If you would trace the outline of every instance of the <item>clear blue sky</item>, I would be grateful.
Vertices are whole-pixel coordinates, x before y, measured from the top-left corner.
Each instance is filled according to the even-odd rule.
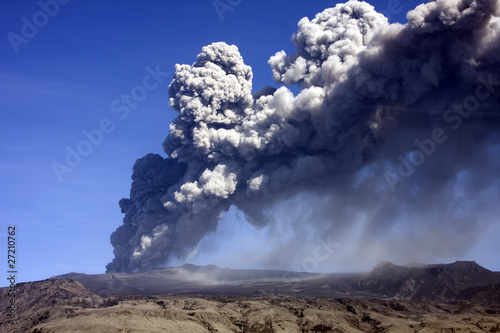
[[[167,89],[177,63],[191,64],[203,46],[220,40],[237,45],[246,63],[254,69],[254,91],[273,83],[267,59],[279,50],[292,51],[294,47],[290,39],[299,19],[305,16],[311,18],[324,9],[335,5],[335,1],[280,1],[220,0],[230,10],[218,13],[213,1],[134,1],[60,0],[59,8],[47,7],[51,15],[44,14],[38,1],[1,1],[0,6],[0,219],[0,253],[6,253],[7,225],[17,224],[19,281],[37,280],[69,272],[102,273],[113,257],[109,236],[121,223],[123,216],[118,205],[120,199],[129,195],[131,170],[136,159],[148,153],[164,154],[161,145],[168,132],[168,125],[177,114],[168,107]],[[390,20],[404,22],[406,11],[418,5],[417,1],[382,0],[371,4],[390,16]],[[53,167],[54,162],[65,164],[68,148],[89,152],[81,161],[73,161],[72,173],[62,169],[58,179]],[[129,106],[129,114],[113,112],[112,104],[123,107],[122,94],[139,94],[147,93],[137,105]],[[91,131],[100,127],[108,132],[94,138],[96,144],[89,147],[81,143],[86,138],[82,131]],[[149,90],[143,90],[145,75],[158,69],[162,73],[157,80],[148,79]],[[500,264],[492,268],[493,261],[484,260],[488,268],[500,270]],[[35,32],[28,26],[35,21],[39,26]],[[7,271],[5,259],[1,266]]]

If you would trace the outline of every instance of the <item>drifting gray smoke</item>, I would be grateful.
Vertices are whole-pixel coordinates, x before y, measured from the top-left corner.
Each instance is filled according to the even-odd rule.
[[[134,166],[130,198],[120,200],[125,222],[110,236],[116,258],[106,267],[108,272],[143,270],[167,263],[172,258],[185,258],[205,236],[216,230],[219,217],[233,205],[242,211],[247,221],[258,226],[273,225],[272,207],[303,194],[311,196],[306,205],[311,208],[307,221],[290,219],[289,229],[302,230],[305,226],[319,234],[330,234],[333,241],[341,242],[353,227],[357,227],[357,246],[347,258],[353,259],[369,252],[384,256],[396,250],[400,258],[425,261],[429,259],[464,254],[499,215],[500,181],[500,10],[496,0],[439,0],[421,5],[407,14],[408,24],[391,24],[368,3],[352,1],[327,9],[311,20],[303,17],[293,38],[297,51],[289,56],[281,50],[268,60],[276,83],[301,86],[301,91],[296,96],[286,87],[262,89],[252,96],[252,69],[244,63],[236,47],[220,42],[203,47],[194,65],[176,65],[174,78],[169,87],[170,106],[179,112],[163,145],[168,158],[150,154],[138,160]],[[284,245],[276,252],[278,260],[288,260],[297,252]]]

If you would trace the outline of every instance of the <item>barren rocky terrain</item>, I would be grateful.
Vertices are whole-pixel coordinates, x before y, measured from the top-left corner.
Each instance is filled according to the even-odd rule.
[[[191,265],[133,274],[112,274],[90,275],[73,273],[41,281],[18,284],[16,292],[17,320],[15,326],[3,320],[0,324],[0,332],[29,332],[33,333],[64,332],[257,332],[265,333],[282,332],[500,332],[500,286],[497,273],[488,271],[472,262],[459,262],[454,264],[413,267],[406,267],[385,263],[367,274],[333,275],[306,274],[299,277],[287,272],[231,270],[210,266],[199,267]],[[5,287],[1,292],[2,300],[8,299]],[[343,297],[335,293],[344,293]]]

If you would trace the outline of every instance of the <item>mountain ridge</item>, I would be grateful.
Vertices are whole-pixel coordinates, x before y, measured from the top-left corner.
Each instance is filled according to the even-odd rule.
[[[200,294],[213,295],[218,294],[248,296],[336,297],[430,301],[447,302],[462,301],[484,294],[483,289],[489,287],[494,291],[496,285],[500,285],[500,272],[492,272],[472,261],[458,261],[450,264],[433,264],[421,266],[412,265],[408,266],[397,265],[389,262],[383,262],[375,266],[371,272],[361,273],[308,273],[274,270],[230,269],[213,265],[201,266],[187,264],[177,267],[160,268],[144,272],[130,273],[116,273],[94,274],[70,273],[53,277],[57,279],[72,278],[77,280],[88,289],[102,297],[121,294],[146,294],[150,295],[167,294]],[[497,301],[500,305],[500,296]]]

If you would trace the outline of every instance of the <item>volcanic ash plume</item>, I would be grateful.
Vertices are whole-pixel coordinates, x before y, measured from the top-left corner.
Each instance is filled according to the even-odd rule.
[[[163,146],[168,158],[150,154],[138,160],[134,166],[130,198],[120,200],[120,206],[125,216],[123,223],[111,236],[115,257],[107,267],[108,272],[143,270],[167,263],[172,258],[184,258],[199,245],[204,236],[216,230],[219,217],[233,205],[243,212],[247,221],[257,226],[272,226],[278,219],[272,208],[288,200],[300,200],[309,211],[307,220],[291,217],[286,220],[293,239],[277,243],[274,260],[290,261],[297,246],[289,247],[302,233],[293,230],[308,230],[314,235],[327,235],[340,246],[338,254],[345,261],[371,255],[384,259],[425,261],[429,259],[464,254],[499,215],[500,168],[500,11],[496,0],[439,0],[421,5],[407,14],[408,24],[391,24],[368,3],[352,1],[327,9],[311,20],[303,17],[293,38],[297,52],[288,55],[282,50],[268,60],[279,89],[265,87],[252,95],[252,69],[245,65],[237,47],[220,42],[203,47],[194,65],[176,65],[174,78],[169,87],[170,106],[178,112]],[[354,227],[357,231],[348,248],[342,245]],[[285,85],[300,85],[301,91],[295,96]]]

